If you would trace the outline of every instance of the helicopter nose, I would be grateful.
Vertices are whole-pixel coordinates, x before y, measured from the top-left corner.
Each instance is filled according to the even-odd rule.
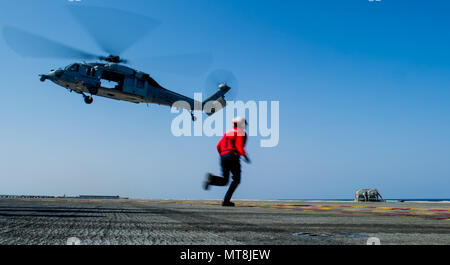
[[[52,70],[46,77],[51,80],[57,79],[62,77],[61,76],[64,74],[64,70]]]

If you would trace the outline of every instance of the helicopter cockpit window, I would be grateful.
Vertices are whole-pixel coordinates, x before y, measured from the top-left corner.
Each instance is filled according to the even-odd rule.
[[[80,68],[79,64],[73,64],[69,66],[68,69],[69,71],[78,72],[79,70],[79,66]]]

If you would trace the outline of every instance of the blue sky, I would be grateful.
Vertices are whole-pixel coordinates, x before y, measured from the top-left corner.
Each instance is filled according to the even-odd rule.
[[[215,57],[210,70],[220,68],[232,70],[239,79],[239,100],[280,100],[280,144],[274,148],[260,148],[258,137],[250,138],[247,149],[253,161],[251,165],[243,164],[243,180],[234,197],[243,199],[351,198],[357,188],[378,188],[383,196],[389,198],[448,198],[450,183],[450,59],[449,4],[445,1],[392,1],[372,2],[361,0],[335,1],[295,1],[253,0],[209,1],[205,0],[125,1],[83,0],[80,4],[61,0],[0,1],[0,26],[12,25],[90,52],[99,53],[100,49],[67,11],[67,5],[87,5],[111,7],[146,15],[163,23],[122,55],[128,58],[208,51]],[[207,193],[200,188],[206,171],[220,172],[215,145],[218,137],[174,137],[169,130],[174,116],[167,107],[139,105],[99,98],[90,106],[85,105],[81,97],[49,82],[39,83],[38,74],[69,64],[72,60],[22,58],[0,40],[2,102],[0,106],[0,194],[42,194],[61,195],[96,194],[119,195],[140,198],[185,198],[200,199],[221,198],[226,190],[218,187]],[[149,64],[141,63],[135,66],[150,74],[165,87],[188,96],[202,90],[207,74],[192,76],[175,75],[152,70]]]

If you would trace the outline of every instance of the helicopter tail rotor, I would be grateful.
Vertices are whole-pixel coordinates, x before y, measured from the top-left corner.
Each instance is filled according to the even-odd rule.
[[[204,86],[204,92],[208,95],[216,92],[217,89],[222,90],[226,90],[225,94],[227,99],[232,100],[236,99],[238,90],[238,81],[235,75],[231,71],[222,69],[218,69],[210,73],[206,79]]]
[[[223,108],[227,105],[226,99],[235,99],[238,86],[237,78],[235,76],[231,71],[220,69],[222,70],[216,70],[210,73],[207,78],[205,82],[205,89],[206,93],[211,94],[210,91],[213,88],[217,89],[212,95],[205,100],[203,104],[205,111],[206,115],[211,115]]]

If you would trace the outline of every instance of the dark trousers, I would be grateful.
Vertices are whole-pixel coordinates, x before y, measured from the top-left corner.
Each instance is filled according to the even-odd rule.
[[[238,155],[230,154],[225,155],[221,156],[221,163],[222,173],[223,177],[215,176],[212,175],[210,179],[210,185],[219,186],[225,186],[228,184],[230,177],[230,171],[232,174],[232,182],[225,196],[224,201],[229,202],[233,194],[237,187],[240,183],[241,179],[241,171],[240,158]]]

